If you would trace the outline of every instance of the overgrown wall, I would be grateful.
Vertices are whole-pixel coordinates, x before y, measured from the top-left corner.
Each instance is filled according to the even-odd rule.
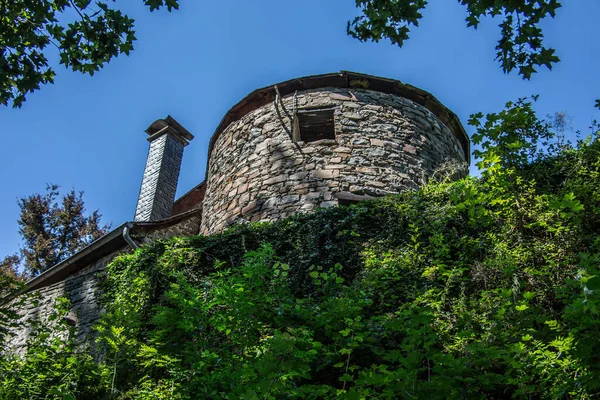
[[[30,326],[32,321],[36,319],[45,320],[51,312],[57,298],[65,296],[70,302],[72,307],[67,317],[71,323],[75,325],[78,339],[81,343],[87,343],[93,347],[95,334],[93,327],[102,312],[102,307],[100,300],[106,267],[118,254],[132,250],[123,241],[123,246],[117,250],[85,266],[62,281],[37,289],[32,293],[28,293],[32,299],[17,309],[22,327],[16,331],[11,343],[12,350],[16,353],[21,353],[31,334]],[[142,223],[135,226],[132,235],[139,245],[174,236],[191,236],[197,233],[199,229],[201,214],[192,212],[188,217],[174,224],[158,228],[151,223]]]
[[[203,204],[202,234],[213,234],[221,231],[230,224],[242,221],[274,220],[295,213],[338,204],[338,198],[343,194],[366,195],[375,196],[398,192],[418,186],[446,162],[466,162],[465,150],[451,131],[428,109],[410,100],[393,95],[364,89],[351,90],[334,88],[324,88],[300,92],[284,98],[278,111],[273,103],[258,108],[228,126],[218,137],[209,156],[206,193]],[[336,107],[334,114],[336,139],[307,143],[293,141],[292,117],[295,102],[297,109]]]
[[[21,353],[26,345],[31,333],[30,327],[33,321],[38,319],[45,323],[47,317],[51,314],[57,298],[65,296],[71,302],[72,308],[67,318],[76,326],[78,339],[83,343],[88,343],[92,345],[94,334],[92,327],[97,320],[101,311],[100,299],[101,291],[101,283],[107,266],[118,254],[126,250],[125,246],[119,250],[103,257],[62,281],[38,289],[33,293],[28,293],[31,297],[18,311],[23,327],[16,332],[11,344],[15,353]]]

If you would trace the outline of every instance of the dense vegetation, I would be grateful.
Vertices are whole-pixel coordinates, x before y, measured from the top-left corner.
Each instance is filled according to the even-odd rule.
[[[63,336],[57,340],[46,324],[38,324],[28,353],[22,359],[6,356],[0,359],[0,399],[51,398],[185,399],[202,398],[257,399],[317,399],[338,397],[352,399],[593,398],[600,393],[600,141],[593,136],[573,147],[556,139],[549,125],[535,117],[530,103],[520,100],[499,114],[476,115],[469,121],[479,129],[473,139],[482,177],[432,182],[417,191],[289,218],[275,223],[242,225],[214,237],[175,238],[151,244],[115,260],[109,267],[105,291],[106,312],[98,327],[99,362],[74,344],[71,329],[59,318],[67,305],[59,304],[54,319]]]

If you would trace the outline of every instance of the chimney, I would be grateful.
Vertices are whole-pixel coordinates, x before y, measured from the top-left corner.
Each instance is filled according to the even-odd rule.
[[[134,220],[139,221],[152,221],[167,218],[171,216],[184,148],[194,137],[174,119],[170,115],[165,118],[157,120],[149,126],[146,132],[149,136],[150,146],[137,205]]]

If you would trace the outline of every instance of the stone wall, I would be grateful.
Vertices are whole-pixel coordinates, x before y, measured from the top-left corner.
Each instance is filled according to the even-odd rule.
[[[30,335],[30,326],[32,321],[38,319],[44,321],[51,312],[55,304],[57,298],[64,296],[70,300],[72,307],[68,317],[76,326],[78,339],[83,343],[88,343],[93,346],[94,333],[92,326],[96,322],[101,311],[101,306],[99,300],[101,294],[100,283],[103,279],[107,265],[119,254],[127,250],[125,246],[117,251],[103,257],[62,281],[39,289],[30,294],[34,300],[27,301],[24,305],[17,310],[21,317],[20,321],[24,326],[16,332],[11,342],[12,351],[18,354],[24,350]]]
[[[217,138],[209,156],[206,193],[203,204],[202,234],[216,234],[234,222],[272,220],[295,213],[338,204],[338,197],[358,195],[378,196],[418,187],[437,169],[447,162],[464,163],[466,159],[465,150],[451,131],[428,109],[410,100],[394,95],[363,89],[320,88],[286,96],[277,108],[271,103],[256,109],[228,126]],[[334,115],[336,139],[305,143],[295,140],[293,123],[294,107],[298,110],[305,109],[335,107]]]
[[[56,299],[63,296],[70,300],[72,307],[68,317],[76,327],[78,340],[82,343],[86,343],[94,347],[95,332],[92,328],[103,310],[100,301],[102,283],[104,279],[107,265],[118,255],[132,250],[124,241],[121,248],[85,266],[62,281],[37,289],[32,297],[39,299],[35,301],[28,301],[22,306],[16,310],[21,317],[23,328],[17,331],[11,342],[12,351],[18,354],[22,352],[26,345],[30,334],[30,322],[35,319],[45,319],[50,313],[55,303]],[[169,220],[153,223],[136,223],[132,229],[132,236],[139,244],[143,244],[174,236],[190,236],[198,233],[201,216],[199,212],[190,212],[182,220],[169,224]]]

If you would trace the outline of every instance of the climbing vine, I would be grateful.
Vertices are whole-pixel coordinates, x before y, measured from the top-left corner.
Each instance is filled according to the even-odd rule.
[[[318,399],[339,397],[348,399],[593,398],[600,392],[600,236],[600,142],[593,136],[572,146],[556,141],[550,125],[534,117],[529,100],[519,100],[498,114],[474,115],[470,122],[477,127],[478,158],[482,177],[453,182],[432,182],[417,191],[292,217],[274,223],[240,225],[218,236],[175,238],[153,243],[111,262],[104,290],[105,313],[97,327],[100,355],[94,364],[84,354],[70,355],[90,372],[70,379],[78,384],[50,394],[56,398],[92,398],[149,399],[227,398],[232,399]],[[0,398],[22,398],[11,387],[10,372],[3,366],[0,370]],[[17,371],[40,368],[27,358],[9,366]]]

